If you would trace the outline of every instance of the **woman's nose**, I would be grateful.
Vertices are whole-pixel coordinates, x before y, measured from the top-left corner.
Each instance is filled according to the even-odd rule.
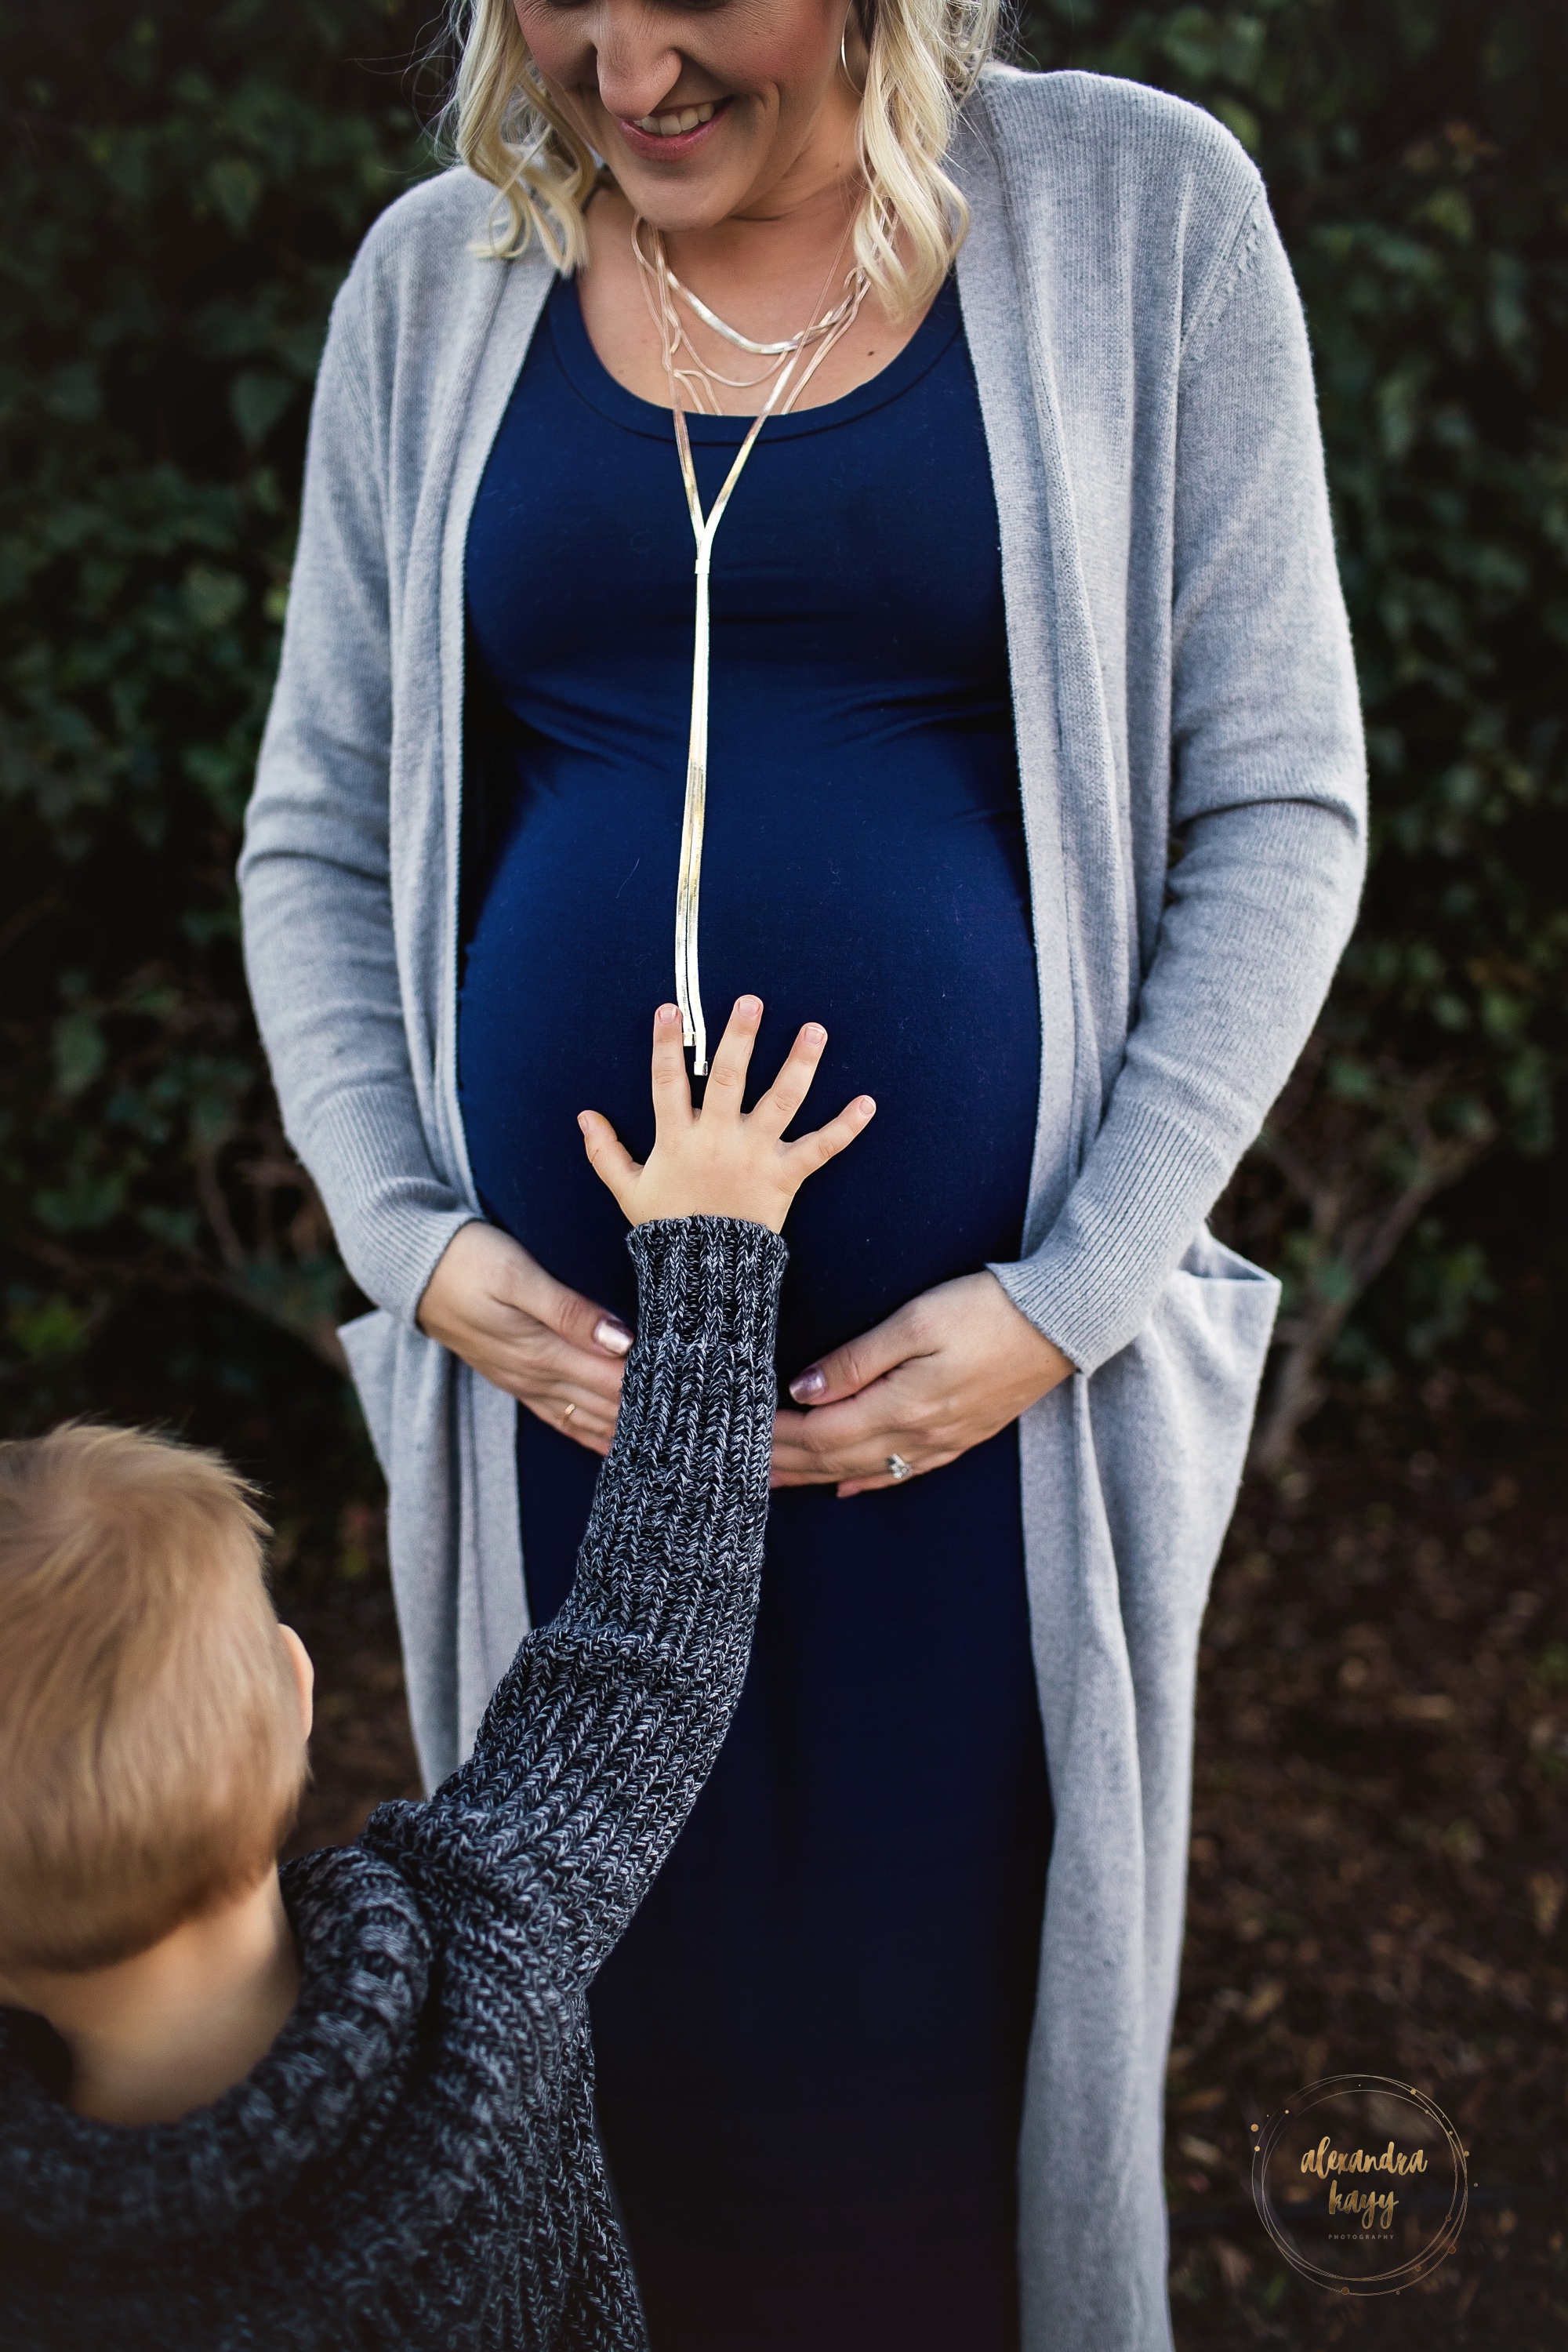
[[[637,0],[602,0],[589,13],[584,31],[592,49],[600,99],[608,112],[632,121],[657,111],[675,89],[686,65],[680,52],[672,47],[657,12]]]

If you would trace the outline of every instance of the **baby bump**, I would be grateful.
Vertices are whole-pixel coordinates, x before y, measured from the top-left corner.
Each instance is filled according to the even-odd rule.
[[[700,929],[702,990],[710,1034],[743,989],[764,999],[751,1098],[770,1080],[801,1021],[821,1020],[830,1038],[802,1124],[816,1124],[861,1089],[876,1096],[879,1115],[854,1148],[812,1181],[793,1211],[779,1358],[787,1373],[941,1280],[1018,1253],[1037,1118],[1040,1059],[1037,980],[1011,738],[956,730],[902,743],[893,762],[865,761],[854,776],[829,762],[752,763],[746,794],[714,795],[705,848]],[[459,1081],[471,1166],[486,1211],[561,1280],[626,1315],[636,1308],[622,1218],[584,1160],[575,1115],[586,1106],[605,1111],[637,1158],[652,1145],[647,1051],[653,1008],[672,995],[672,923],[680,798],[667,777],[574,761],[570,777],[534,759],[484,893],[466,956],[459,1014]]]

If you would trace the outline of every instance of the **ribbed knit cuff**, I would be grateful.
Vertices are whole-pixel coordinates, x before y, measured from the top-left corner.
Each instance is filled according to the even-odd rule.
[[[653,1221],[634,1228],[626,1237],[639,1281],[638,1341],[652,1342],[664,1336],[740,1344],[756,1338],[761,1323],[772,1324],[788,1251],[781,1236],[764,1225],[730,1218],[697,1216]]]
[[[1028,1259],[990,1265],[1014,1305],[1083,1372],[1093,1372],[1135,1337],[1152,1312],[1166,1282],[1194,1239],[1229,1173],[1228,1164],[1209,1146],[1144,1105],[1118,1108],[1113,1134],[1108,1122],[1053,1228]]]
[[[319,1186],[345,1266],[367,1297],[412,1327],[420,1300],[440,1258],[456,1233],[479,1215],[434,1169],[415,1116],[395,1089],[342,1087],[317,1106],[309,1125],[290,1133],[296,1148]]]

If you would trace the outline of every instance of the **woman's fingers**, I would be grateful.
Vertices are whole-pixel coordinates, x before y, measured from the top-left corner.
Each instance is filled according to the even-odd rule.
[[[584,1349],[546,1329],[519,1336],[506,1351],[506,1360],[522,1390],[588,1395],[598,1400],[613,1412],[617,1405],[625,1361],[597,1349]]]
[[[773,1452],[774,1484],[835,1483],[841,1496],[904,1482],[910,1474],[933,1471],[995,1434],[1074,1373],[1072,1361],[1016,1308],[993,1273],[957,1277],[916,1298],[876,1329],[797,1374],[791,1393],[813,1409],[777,1416]]]
[[[879,1386],[866,1394],[819,1412],[781,1412],[775,1422],[772,1478],[774,1486],[816,1484],[867,1486],[904,1482],[888,1469],[889,1457],[895,1456],[919,1473],[950,1461],[960,1449],[929,1415],[910,1411],[910,1399],[896,1397],[892,1390]]]
[[[954,1453],[948,1453],[910,1464],[896,1476],[885,1470],[878,1474],[840,1481],[835,1488],[837,1499],[848,1499],[855,1496],[908,1483],[910,1477],[943,1466],[957,1456]]]
[[[616,1410],[588,1391],[570,1385],[519,1397],[526,1408],[574,1443],[601,1456],[607,1454],[616,1426]]]
[[[806,1097],[826,1042],[826,1031],[820,1024],[807,1023],[799,1031],[789,1054],[769,1089],[759,1098],[750,1117],[760,1130],[779,1138],[798,1112]]]
[[[721,1118],[734,1118],[740,1115],[746,1076],[763,1010],[762,1001],[754,995],[743,995],[736,1000],[722,1036],[711,1060],[703,1099],[703,1117],[717,1111]]]
[[[594,1396],[590,1391],[569,1383],[558,1387],[534,1388],[531,1392],[520,1395],[518,1400],[542,1420],[588,1447],[602,1450],[607,1446],[614,1433],[617,1405]]]
[[[792,1181],[798,1183],[844,1150],[867,1128],[876,1112],[875,1099],[865,1094],[858,1097],[822,1128],[804,1137],[785,1149],[785,1165]]]
[[[578,1116],[589,1163],[623,1209],[626,1211],[630,1191],[642,1169],[621,1143],[608,1119],[595,1111],[585,1110]]]
[[[614,1362],[618,1383],[618,1362],[633,1345],[633,1334],[620,1318],[553,1278],[512,1237],[476,1218],[458,1232],[435,1268],[419,1306],[418,1323],[426,1333],[488,1374],[487,1350],[508,1343],[518,1328],[540,1326],[573,1345]]]
[[[461,1352],[476,1371],[491,1384],[521,1402],[539,1417],[596,1452],[605,1451],[616,1424],[624,1365],[610,1351],[574,1345],[534,1319],[519,1316],[506,1333],[474,1333]]]
[[[598,1456],[606,1454],[616,1426],[625,1358],[633,1344],[633,1333],[617,1317],[553,1278],[510,1237],[477,1219],[460,1229],[439,1261],[420,1303],[419,1327],[472,1367],[481,1377]]]
[[[921,1333],[918,1301],[898,1310],[892,1317],[804,1369],[788,1385],[795,1403],[815,1409],[848,1400],[910,1359],[931,1352],[934,1336]]]
[[[576,1348],[538,1326],[531,1334],[499,1349],[479,1368],[497,1386],[504,1390],[542,1420],[596,1454],[606,1453],[616,1423],[623,1366],[602,1354]]]
[[[523,1323],[503,1334],[491,1334],[466,1358],[486,1379],[524,1402],[574,1397],[581,1405],[586,1400],[613,1418],[617,1408],[625,1362],[600,1349],[577,1347],[538,1323]],[[552,1417],[542,1405],[545,1419]]]
[[[602,1456],[607,1454],[616,1425],[616,1410],[584,1393],[574,1393],[569,1389],[524,1391],[515,1387],[510,1391],[527,1411],[589,1451]]]
[[[619,1317],[550,1276],[520,1248],[517,1256],[526,1261],[526,1277],[520,1289],[507,1293],[507,1301],[573,1349],[587,1351],[596,1359],[609,1359],[605,1370],[617,1391],[621,1364],[634,1343],[634,1333]]]

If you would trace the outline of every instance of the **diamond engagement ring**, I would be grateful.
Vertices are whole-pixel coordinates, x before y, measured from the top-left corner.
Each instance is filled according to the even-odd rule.
[[[900,1483],[913,1475],[912,1467],[900,1454],[892,1453],[887,1457],[886,1467],[893,1481]]]

